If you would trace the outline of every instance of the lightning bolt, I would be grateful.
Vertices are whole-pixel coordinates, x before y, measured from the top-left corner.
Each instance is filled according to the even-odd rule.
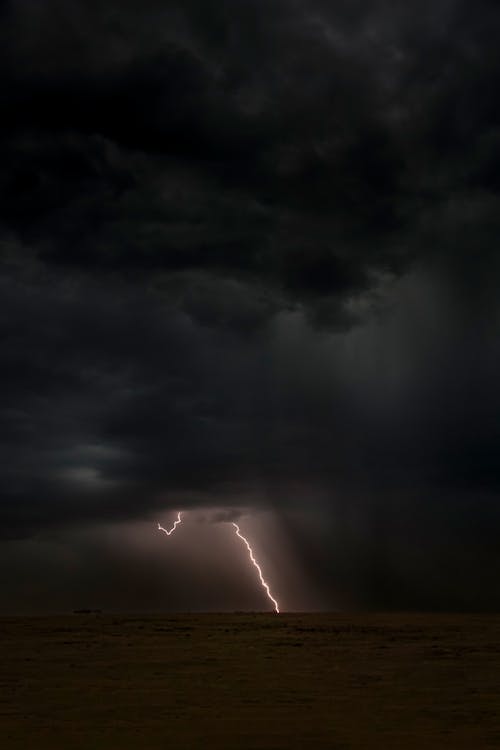
[[[232,524],[235,529],[235,533],[243,542],[246,546],[249,554],[250,559],[253,565],[254,565],[258,572],[261,584],[266,591],[266,593],[271,602],[273,603],[275,611],[278,615],[280,611],[279,608],[278,603],[272,595],[270,591],[269,586],[263,577],[262,571],[253,554],[252,548],[247,540],[240,532],[239,526],[233,522]]]
[[[181,514],[179,511],[177,515],[177,519],[174,523],[174,524],[170,530],[168,530],[161,526],[159,522],[158,523],[158,530],[163,532],[168,536],[170,536],[175,530],[178,525],[181,524]]]
[[[239,526],[233,522],[232,524],[235,529],[235,533],[242,541],[245,545],[248,551],[250,559],[255,568],[257,569],[261,585],[265,590],[268,598],[273,603],[275,611],[278,615],[280,611],[278,603],[271,593],[268,585],[263,576],[262,571],[253,554],[252,549],[248,541],[240,532]],[[182,521],[181,516],[181,512],[178,512],[176,521],[175,521],[171,529],[166,529],[158,523],[158,530],[164,532],[168,537],[174,532],[176,528]]]

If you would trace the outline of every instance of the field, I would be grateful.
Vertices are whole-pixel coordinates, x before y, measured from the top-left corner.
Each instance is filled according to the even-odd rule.
[[[500,616],[458,615],[295,615],[239,614],[158,616],[118,616],[97,614],[39,618],[0,618],[0,747],[4,750],[33,748],[107,750],[137,748],[144,750],[209,748],[268,750],[291,748],[339,750],[374,748],[410,750],[500,748]]]

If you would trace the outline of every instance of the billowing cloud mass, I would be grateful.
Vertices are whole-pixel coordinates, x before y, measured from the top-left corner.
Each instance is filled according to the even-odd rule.
[[[102,572],[110,569],[109,592],[133,577],[133,587],[115,606],[161,606],[160,562],[150,562],[147,542],[133,548],[134,529],[182,507],[215,527],[242,514],[266,542],[268,562],[290,606],[461,609],[499,608],[500,370],[499,304],[500,262],[500,11],[493,1],[332,2],[289,0],[121,2],[11,0],[0,7],[1,161],[0,244],[2,465],[0,470],[2,562],[13,570],[5,610],[43,605],[46,590],[53,608],[79,599],[107,601]],[[251,578],[240,601],[229,578],[216,595],[196,583],[196,564],[182,585],[169,578],[169,600],[175,608],[256,606]],[[125,528],[129,556],[114,535],[102,530]],[[71,546],[75,577],[63,572]],[[189,555],[205,532],[197,522]]]

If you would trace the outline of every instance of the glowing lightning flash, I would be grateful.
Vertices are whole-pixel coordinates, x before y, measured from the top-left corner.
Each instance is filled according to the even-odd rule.
[[[265,589],[267,596],[274,605],[274,609],[277,614],[280,612],[278,603],[271,593],[268,585],[263,576],[262,571],[253,554],[252,549],[248,541],[240,532],[239,526],[233,522],[232,524],[235,529],[235,533],[243,542],[246,546],[249,554],[250,560],[257,570],[262,587]],[[178,512],[176,521],[175,521],[171,529],[166,529],[158,523],[158,530],[163,532],[169,537],[175,530],[178,525],[182,523],[181,516],[181,512]]]
[[[279,609],[278,602],[274,598],[271,593],[269,587],[267,583],[263,577],[261,569],[254,556],[252,550],[248,541],[240,532],[239,526],[233,522],[232,524],[236,531],[236,535],[243,541],[247,548],[251,562],[254,565],[258,572],[261,584],[266,591],[268,597],[274,605],[274,610],[278,615],[280,611]]]
[[[173,527],[169,530],[168,530],[163,527],[158,522],[158,530],[163,532],[168,536],[169,536],[174,532],[176,528],[181,522],[181,514],[179,511],[177,515],[177,519],[174,523]]]

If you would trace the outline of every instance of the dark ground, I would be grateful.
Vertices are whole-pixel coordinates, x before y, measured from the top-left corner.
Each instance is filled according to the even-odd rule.
[[[1,618],[0,745],[3,750],[22,748],[61,748],[75,750],[222,748],[341,750],[353,748],[438,748],[465,749],[500,748],[500,616],[446,615],[313,615],[224,614],[207,615],[149,616],[80,615],[40,618]]]

